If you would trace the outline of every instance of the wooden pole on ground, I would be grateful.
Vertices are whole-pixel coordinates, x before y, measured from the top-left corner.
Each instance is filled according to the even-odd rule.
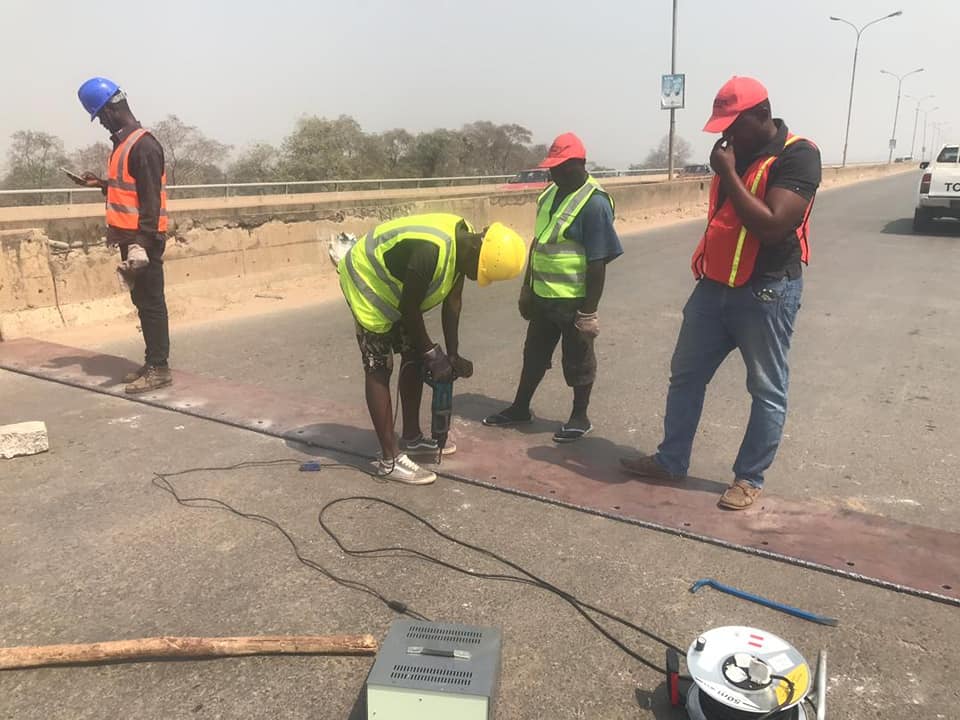
[[[347,635],[313,636],[281,635],[272,636],[222,637],[218,638],[169,636],[93,643],[10,647],[0,648],[0,670],[59,665],[105,662],[138,661],[161,658],[198,658],[282,654],[333,655],[375,655],[379,646],[373,635]]]

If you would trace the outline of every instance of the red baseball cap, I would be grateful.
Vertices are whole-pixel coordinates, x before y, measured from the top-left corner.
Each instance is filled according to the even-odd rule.
[[[715,98],[713,106],[713,114],[702,130],[711,133],[723,133],[737,118],[744,111],[754,107],[769,98],[767,90],[758,80],[748,77],[734,76],[720,89]]]
[[[550,148],[547,157],[539,164],[538,168],[550,168],[555,167],[571,159],[586,159],[586,153],[585,148],[581,140],[573,133],[564,133],[556,138]]]

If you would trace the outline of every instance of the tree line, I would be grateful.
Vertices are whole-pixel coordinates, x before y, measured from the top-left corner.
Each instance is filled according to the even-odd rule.
[[[519,124],[497,124],[487,121],[470,122],[457,129],[443,129],[414,133],[399,128],[380,133],[365,132],[354,118],[345,115],[332,119],[315,116],[303,116],[279,146],[258,143],[233,154],[234,148],[211,137],[173,114],[149,127],[164,147],[168,185],[341,179],[505,175],[536,166],[548,152],[544,144],[534,144],[531,131]],[[23,129],[12,134],[7,154],[7,168],[0,185],[8,189],[30,189],[62,187],[68,183],[59,168],[105,174],[112,145],[102,141],[67,153],[60,137],[44,132]],[[633,169],[666,166],[666,137],[648,155],[644,162],[629,166]],[[675,163],[681,167],[691,155],[689,145],[680,138],[675,149]]]

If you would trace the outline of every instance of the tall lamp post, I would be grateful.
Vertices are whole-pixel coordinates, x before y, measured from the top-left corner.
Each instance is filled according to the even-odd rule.
[[[926,145],[928,118],[930,114],[940,109],[939,106],[933,108],[923,111],[924,120],[923,129],[922,143],[921,160],[925,160],[926,156],[927,147]]]
[[[912,161],[914,158],[916,137],[917,133],[919,116],[922,103],[935,97],[934,93],[920,98],[918,98],[908,95],[904,96],[916,101],[915,120],[912,137],[910,156]]]
[[[889,149],[888,164],[892,163],[894,150],[896,146],[897,127],[903,80],[909,76],[918,73],[923,72],[924,68],[919,68],[902,75],[898,75],[889,71],[881,69],[880,72],[891,76],[898,80],[898,84],[896,106],[894,117],[893,127],[889,143]]]
[[[846,166],[850,127],[852,114],[853,101],[858,54],[861,34],[869,27],[884,20],[896,17],[902,15],[902,11],[898,11],[873,20],[860,27],[849,21],[835,16],[830,16],[830,20],[844,23],[853,28],[856,33],[856,40],[853,61],[846,128],[843,151],[842,165]]]
[[[944,131],[948,129],[950,126],[948,122],[942,121],[943,122],[932,123],[933,131],[933,139],[931,145],[931,161],[934,160],[933,154],[944,141]]]
[[[674,157],[675,135],[676,126],[675,117],[675,109],[670,107],[668,147],[668,181],[672,181],[674,177],[674,166],[675,162]],[[676,74],[677,21],[678,5],[678,0],[673,0],[672,5],[672,32],[671,55],[671,76]]]

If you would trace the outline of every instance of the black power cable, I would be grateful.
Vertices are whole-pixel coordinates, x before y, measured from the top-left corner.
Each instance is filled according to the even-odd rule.
[[[461,574],[480,579],[526,584],[550,592],[569,604],[603,636],[627,655],[657,672],[664,673],[664,669],[631,649],[601,625],[589,613],[595,613],[642,635],[665,647],[684,654],[682,649],[654,633],[617,615],[582,600],[571,593],[541,578],[517,563],[483,547],[462,540],[444,532],[416,513],[396,503],[371,496],[354,496],[332,500],[323,507],[318,516],[320,526],[345,554],[355,557],[413,557]],[[486,573],[470,570],[420,551],[402,546],[359,549],[347,547],[325,520],[325,515],[332,507],[349,502],[376,503],[401,512],[444,540],[490,558],[519,572],[522,576],[508,574]]]
[[[207,471],[229,471],[250,468],[258,468],[285,465],[301,465],[300,461],[292,459],[283,460],[242,462],[231,466],[194,468],[172,473],[163,473],[155,472],[151,483],[156,487],[170,494],[180,505],[190,508],[225,510],[241,518],[266,525],[280,533],[290,545],[297,560],[302,564],[341,586],[372,596],[397,613],[421,621],[430,622],[427,617],[413,610],[403,602],[388,598],[372,587],[362,582],[339,576],[303,554],[298,545],[289,532],[273,519],[257,513],[244,512],[217,498],[203,497],[182,497],[168,478]],[[331,464],[327,467],[351,468],[376,477],[375,474],[348,464]]]
[[[519,583],[539,588],[555,595],[569,604],[600,634],[628,656],[660,674],[665,672],[664,668],[630,648],[596,620],[590,613],[606,618],[682,654],[682,649],[648,630],[617,615],[587,602],[543,579],[516,563],[483,547],[466,542],[444,532],[416,513],[395,503],[370,496],[353,496],[337,499],[326,504],[318,514],[318,522],[324,531],[345,554],[354,557],[412,557],[432,563],[449,570],[480,579]],[[379,503],[405,514],[445,540],[488,557],[517,571],[520,575],[476,572],[442,560],[421,551],[401,546],[358,549],[346,546],[326,522],[325,515],[332,507],[347,502]],[[277,521],[261,514],[244,512],[221,500],[209,497],[182,497],[169,479],[202,472],[222,471],[304,464],[297,459],[279,459],[268,461],[249,461],[227,466],[199,467],[168,473],[154,472],[153,485],[169,494],[181,505],[186,507],[224,510],[241,518],[267,525],[281,534],[290,546],[299,562],[341,586],[371,595],[395,612],[422,621],[430,620],[401,601],[390,599],[366,583],[339,576],[303,554],[293,537]],[[350,469],[382,481],[377,473],[362,467],[345,463],[310,463],[313,469]]]

